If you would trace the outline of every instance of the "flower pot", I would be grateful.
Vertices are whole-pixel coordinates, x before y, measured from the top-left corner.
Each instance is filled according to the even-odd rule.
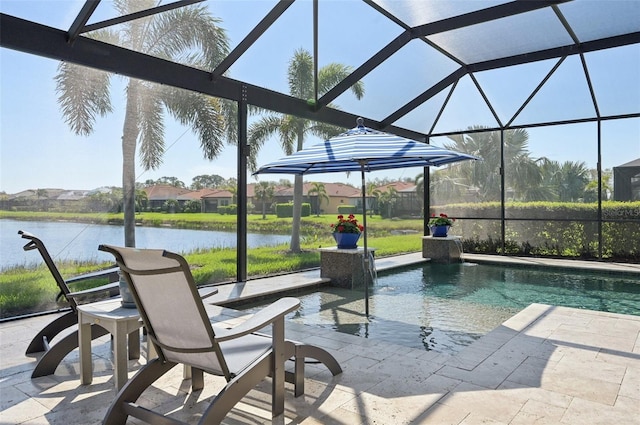
[[[447,237],[450,226],[446,225],[436,225],[430,227],[431,233],[433,237]]]
[[[353,249],[357,248],[357,242],[360,237],[361,233],[342,233],[335,232],[333,235],[339,249]]]

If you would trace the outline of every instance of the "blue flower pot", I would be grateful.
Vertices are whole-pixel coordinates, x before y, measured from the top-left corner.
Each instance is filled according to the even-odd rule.
[[[357,242],[360,237],[361,233],[337,233],[337,232],[332,234],[336,242],[339,249],[353,249],[357,248]]]
[[[449,228],[451,226],[445,225],[436,225],[430,227],[431,233],[433,237],[447,237]]]

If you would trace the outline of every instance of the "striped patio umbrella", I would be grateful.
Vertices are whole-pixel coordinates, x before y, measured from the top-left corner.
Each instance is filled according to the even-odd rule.
[[[367,240],[365,172],[401,168],[439,166],[461,161],[480,159],[474,156],[453,151],[365,127],[362,118],[358,118],[356,127],[316,145],[303,149],[283,158],[260,167],[254,174],[296,174],[301,175],[340,172],[361,172],[362,185],[363,224],[365,229],[363,234],[365,270],[368,270],[369,258]],[[369,316],[368,299],[368,285],[365,274],[365,314]]]

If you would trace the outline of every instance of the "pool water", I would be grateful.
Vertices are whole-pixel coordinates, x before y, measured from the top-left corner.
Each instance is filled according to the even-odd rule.
[[[571,270],[535,269],[469,263],[444,265],[430,264],[392,271],[378,277],[377,283],[371,288],[369,306],[370,316],[368,321],[364,315],[363,290],[353,290],[324,286],[321,291],[299,296],[301,308],[286,318],[294,322],[326,327],[345,333],[422,349],[453,354],[469,345],[532,303],[539,303],[626,314],[640,315],[640,278],[628,275],[581,273]]]

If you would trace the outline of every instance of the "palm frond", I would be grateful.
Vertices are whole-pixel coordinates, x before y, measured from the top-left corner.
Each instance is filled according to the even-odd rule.
[[[97,115],[103,116],[112,111],[112,107],[109,94],[110,82],[110,73],[69,63],[64,62],[59,65],[55,78],[57,98],[62,110],[65,121],[76,134],[87,136],[92,132],[95,121]]]
[[[225,30],[219,26],[221,20],[212,16],[205,6],[197,5],[175,9],[158,15],[151,20],[148,28],[144,35],[144,51],[154,55],[209,70],[213,69],[225,58],[229,51],[228,39]]]
[[[251,124],[248,130],[249,153],[247,161],[249,168],[252,172],[257,170],[257,154],[269,137],[279,133],[282,120],[280,116],[274,115],[266,115],[259,120]]]
[[[311,99],[314,94],[314,89],[313,85],[314,81],[313,74],[313,59],[310,53],[303,49],[299,49],[295,51],[294,55],[289,64],[288,75],[290,94],[301,99]]]
[[[237,146],[238,140],[238,105],[236,102],[224,99],[220,99],[221,104],[222,112],[225,122],[225,132],[228,143],[232,144]]]
[[[156,169],[162,164],[162,158],[165,151],[164,134],[163,108],[161,100],[157,97],[158,86],[149,84],[138,84],[139,104],[138,102],[139,110],[140,147],[140,160],[145,170]]]
[[[191,126],[198,136],[205,159],[211,160],[217,157],[221,152],[223,148],[223,140],[225,133],[225,123],[222,111],[221,103],[219,99],[186,90],[168,87],[164,87],[162,95],[162,99],[167,109],[172,115],[176,119],[182,124]]]
[[[340,82],[343,80],[353,72],[353,68],[346,65],[335,63],[331,63],[324,66],[318,71],[318,92],[320,96],[325,94]],[[365,94],[363,81],[358,81],[350,87],[350,89],[357,99],[361,99]]]
[[[286,155],[291,155],[294,151],[299,134],[304,134],[305,121],[306,120],[291,116],[284,116],[281,120],[281,124],[278,130],[279,134],[279,139],[282,149]]]
[[[312,122],[312,124],[309,128],[309,131],[313,134],[325,140],[335,136],[345,131],[345,129],[341,127],[325,123],[317,122]]]

